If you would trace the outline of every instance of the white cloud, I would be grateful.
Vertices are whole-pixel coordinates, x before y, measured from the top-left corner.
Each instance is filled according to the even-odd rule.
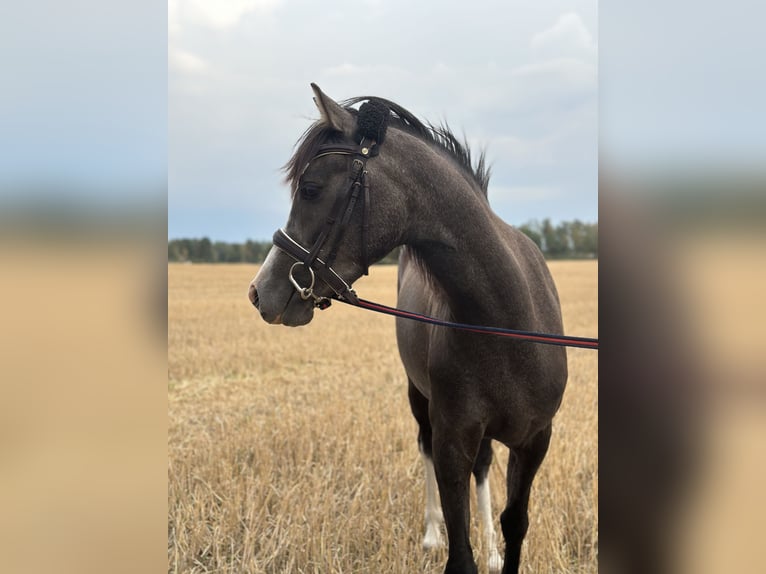
[[[595,64],[572,58],[556,58],[517,67],[510,72],[512,76],[527,79],[538,84],[546,81],[547,77],[550,84],[548,88],[553,91],[562,91],[562,87],[566,87],[568,90],[591,89],[595,91],[597,82],[597,69]]]
[[[177,37],[181,30],[179,4],[180,0],[168,0],[168,34],[170,39]]]
[[[208,61],[188,50],[180,47],[184,42],[182,36],[185,28],[189,23],[215,29],[226,29],[236,26],[242,18],[251,13],[267,14],[272,12],[283,0],[168,0],[168,35],[169,39],[168,58],[169,67],[178,71],[186,73],[200,73],[209,69]]]
[[[556,121],[568,120],[582,112],[584,108],[595,106],[598,82],[597,47],[593,37],[579,14],[570,11],[559,15],[551,26],[532,35],[529,41],[529,52],[527,61],[510,69],[508,77],[513,81],[516,109],[528,112],[544,109],[550,114],[561,113]]]
[[[219,29],[229,28],[237,25],[244,16],[255,12],[266,14],[271,12],[280,4],[281,0],[174,0],[177,5],[176,13],[179,17],[188,18],[196,23]]]
[[[570,57],[578,57],[586,59],[595,58],[597,51],[597,47],[593,37],[578,14],[573,12],[561,14],[555,24],[549,28],[534,35],[531,40],[530,46],[535,54],[541,57],[551,58]]]
[[[200,73],[205,72],[208,68],[207,62],[203,59],[187,51],[182,50],[176,47],[171,46],[168,50],[168,64],[170,68],[187,73]]]

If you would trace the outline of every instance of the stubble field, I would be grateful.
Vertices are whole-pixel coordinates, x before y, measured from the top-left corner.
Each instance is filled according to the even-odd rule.
[[[317,314],[310,325],[295,329],[265,324],[248,302],[245,292],[258,267],[253,265],[168,265],[168,366],[169,370],[168,489],[168,572],[275,573],[441,573],[447,550],[425,552],[421,547],[424,505],[423,473],[416,443],[417,428],[407,402],[406,381],[396,347],[393,319],[338,304]],[[569,349],[569,384],[554,425],[551,447],[534,484],[530,504],[530,527],[522,554],[523,573],[596,573],[598,548],[597,353],[591,350]],[[566,334],[597,337],[597,262],[593,261],[550,262],[561,296]],[[395,305],[396,268],[380,266],[354,285],[361,297]],[[495,460],[490,475],[496,526],[504,503],[506,448],[495,442]],[[488,571],[476,511],[472,513],[472,542],[480,572]]]

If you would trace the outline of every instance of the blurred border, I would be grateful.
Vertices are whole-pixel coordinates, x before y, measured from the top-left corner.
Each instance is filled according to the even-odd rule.
[[[763,572],[766,565],[756,536],[765,529],[763,483],[766,476],[766,452],[760,439],[765,432],[766,366],[762,341],[766,268],[763,264],[766,241],[766,137],[763,118],[764,80],[752,73],[758,28],[764,9],[743,2],[704,4],[685,2],[632,4],[602,3],[600,10],[600,308],[600,571],[611,573],[668,572]]]
[[[0,305],[0,437],[0,545],[4,572],[154,572],[166,569],[166,358],[167,22],[166,5],[145,0],[130,2],[83,0],[65,3],[35,0],[4,6],[0,20],[0,51],[5,79],[0,102]]]

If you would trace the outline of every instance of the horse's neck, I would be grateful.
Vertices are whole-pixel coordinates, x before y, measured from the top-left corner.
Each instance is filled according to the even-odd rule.
[[[527,306],[517,304],[527,299],[527,285],[495,215],[491,212],[486,201],[465,179],[448,173],[435,178],[432,171],[430,181],[421,183],[419,196],[422,201],[416,205],[409,243],[444,291],[453,315],[458,320],[472,323],[481,322],[516,324],[525,321],[520,315]]]

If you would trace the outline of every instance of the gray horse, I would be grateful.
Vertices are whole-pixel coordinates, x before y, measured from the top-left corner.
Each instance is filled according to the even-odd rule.
[[[310,323],[316,306],[325,307],[330,296],[355,301],[352,283],[395,247],[402,246],[399,264],[398,307],[446,320],[552,333],[563,332],[558,294],[541,252],[525,235],[505,223],[491,210],[487,197],[489,174],[482,155],[474,168],[469,150],[446,128],[423,124],[404,108],[382,98],[355,98],[339,105],[312,83],[321,118],[305,132],[286,168],[294,202],[286,226],[275,234],[275,245],[249,288],[249,299],[268,323],[295,326]],[[450,552],[444,573],[477,573],[469,538],[469,487],[471,473],[476,477],[479,512],[489,551],[489,570],[518,573],[522,541],[528,529],[528,502],[531,484],[549,446],[552,419],[560,404],[567,379],[566,349],[447,329],[397,318],[396,329],[400,355],[407,374],[411,408],[419,427],[418,443],[424,461],[426,481],[425,548],[442,545],[441,525],[445,524]],[[490,504],[488,471],[492,458],[492,438],[509,447],[506,506],[500,518],[505,544],[504,561],[497,550]],[[359,111],[350,106],[364,101]]]

